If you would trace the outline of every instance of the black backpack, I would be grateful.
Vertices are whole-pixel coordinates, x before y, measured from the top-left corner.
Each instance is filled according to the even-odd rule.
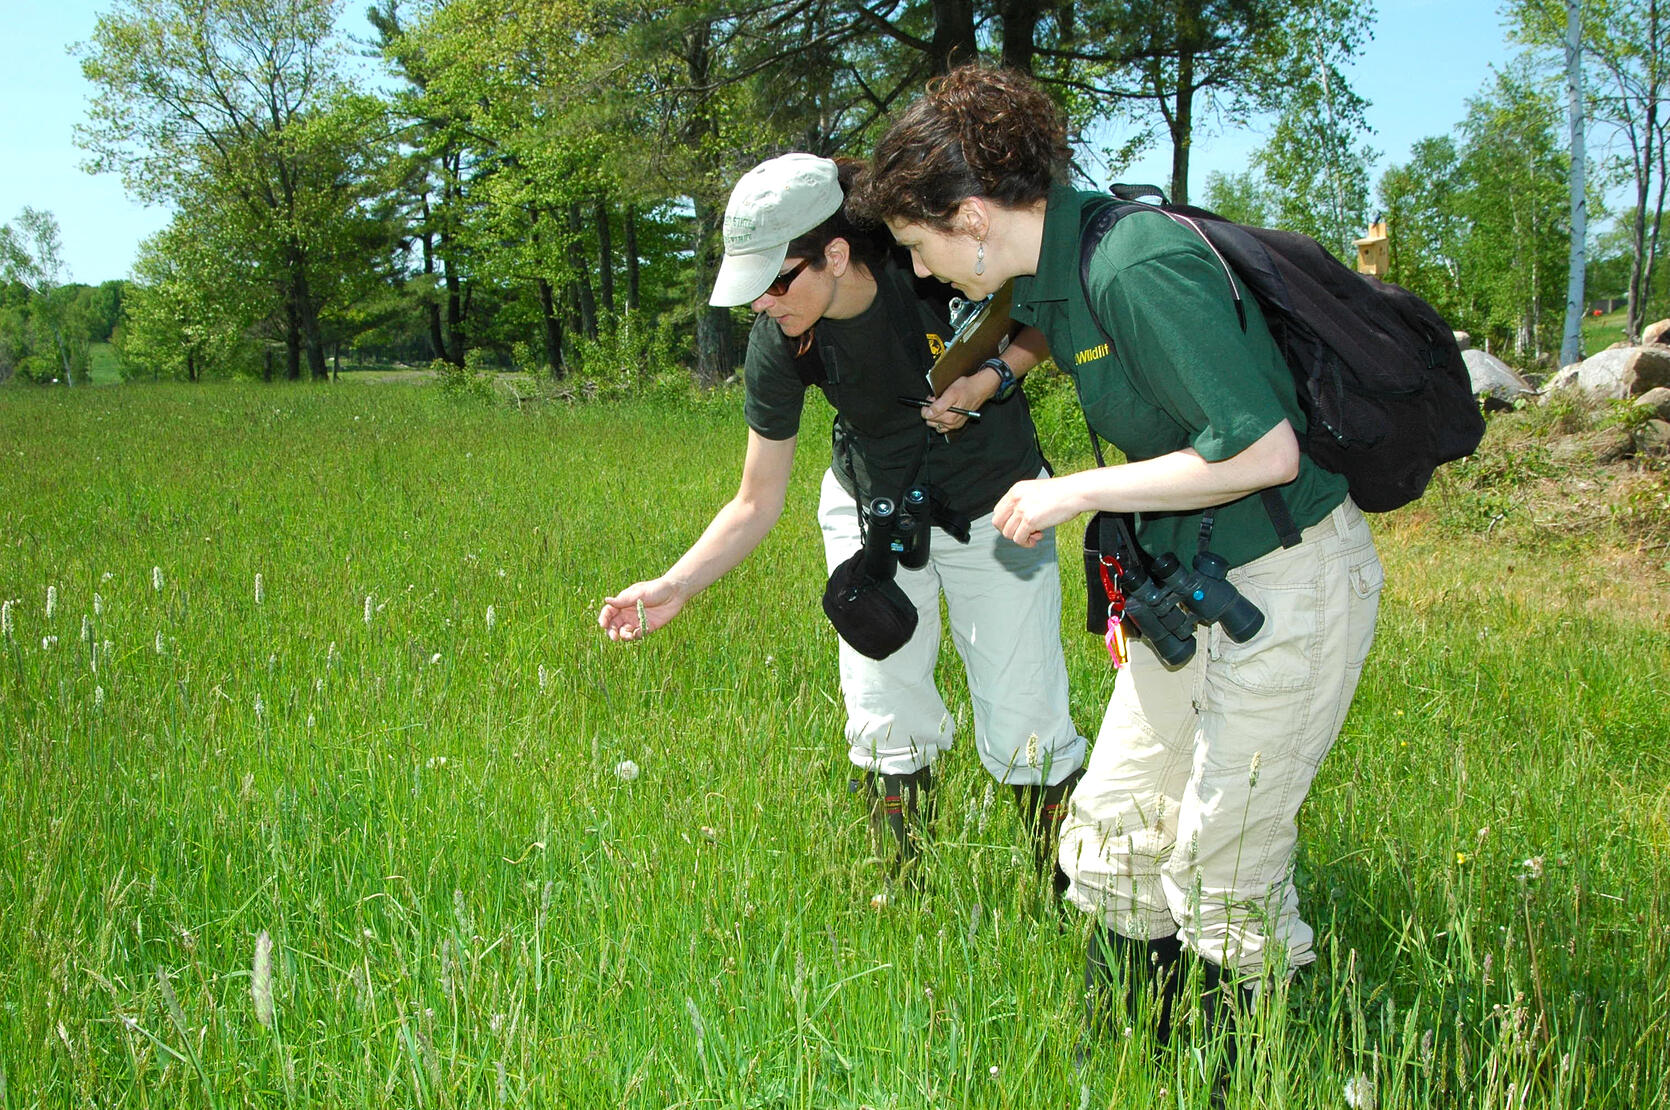
[[[1421,497],[1437,465],[1471,455],[1484,433],[1484,419],[1452,329],[1428,303],[1403,288],[1348,269],[1312,238],[1297,233],[1240,225],[1201,208],[1167,204],[1156,187],[1115,185],[1112,190],[1119,199],[1101,207],[1088,221],[1082,239],[1080,278],[1089,304],[1088,264],[1095,247],[1118,220],[1135,212],[1154,210],[1195,231],[1254,296],[1294,376],[1309,428],[1299,444],[1318,464],[1347,478],[1352,499],[1365,511],[1386,512]],[[1231,280],[1229,285],[1245,330],[1245,310]],[[1139,196],[1159,196],[1160,204],[1138,202]]]

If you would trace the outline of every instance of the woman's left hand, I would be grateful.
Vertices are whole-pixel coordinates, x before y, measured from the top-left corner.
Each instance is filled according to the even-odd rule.
[[[998,501],[993,514],[993,525],[1006,537],[1024,547],[1033,547],[1042,539],[1044,531],[1076,515],[1080,510],[1068,495],[1068,491],[1062,479],[1048,478],[1018,482]]]

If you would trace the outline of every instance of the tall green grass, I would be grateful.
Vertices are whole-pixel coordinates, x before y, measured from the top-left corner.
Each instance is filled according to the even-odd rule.
[[[600,597],[671,562],[734,488],[743,438],[737,399],[506,409],[444,402],[433,388],[132,387],[0,393],[0,598],[11,599],[0,659],[0,1110],[41,1106],[1205,1106],[1215,1046],[1194,1036],[1156,1066],[1140,1037],[1081,1047],[1083,922],[1055,911],[1032,874],[1006,791],[995,796],[967,745],[968,704],[950,664],[943,674],[965,738],[943,767],[939,825],[922,889],[890,888],[868,851],[861,810],[848,791],[832,632],[817,610],[823,565],[812,514],[828,416],[809,414],[785,519],[756,555],[642,645],[609,644],[593,624]],[[1666,643],[1657,623],[1612,613],[1596,575],[1438,527],[1467,515],[1446,504],[1379,521],[1389,583],[1377,647],[1352,716],[1304,811],[1299,879],[1323,959],[1261,1006],[1231,1104],[1336,1107],[1361,1076],[1383,1107],[1644,1106],[1670,1074]],[[1074,631],[1076,536],[1062,532],[1074,715],[1092,734],[1112,680],[1099,644]],[[1083,466],[1083,429],[1046,397],[1039,419],[1058,465]],[[260,934],[272,940],[270,974],[254,970]]]

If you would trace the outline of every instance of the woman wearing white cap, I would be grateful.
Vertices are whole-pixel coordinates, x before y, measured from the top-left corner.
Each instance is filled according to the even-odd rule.
[[[993,778],[1012,787],[1035,834],[1039,868],[1046,867],[1062,801],[1081,772],[1086,744],[1070,719],[1060,637],[1060,587],[1053,536],[1032,547],[1015,544],[989,525],[992,508],[1012,483],[1046,473],[1025,399],[1010,383],[1039,359],[1041,335],[1024,333],[998,358],[972,375],[998,378],[1002,400],[987,402],[974,422],[952,411],[931,416],[899,400],[923,395],[926,369],[950,332],[943,316],[889,256],[894,245],[884,230],[857,227],[846,217],[843,198],[857,167],[799,153],[764,161],[733,189],[723,226],[726,252],[710,301],[716,305],[750,304],[757,316],[750,334],[744,372],[748,442],[739,491],[668,571],[605,599],[598,622],[613,640],[634,640],[669,623],[690,599],[744,559],[776,523],[785,500],[806,389],[816,384],[836,409],[832,466],[823,479],[819,512],[828,567],[834,572],[861,550],[876,497],[901,505],[911,491],[925,490],[933,510],[925,563],[913,568],[906,557],[893,574],[906,627],[881,651],[840,640],[840,678],[846,706],[849,755],[872,799],[872,828],[891,829],[902,863],[917,856],[916,832],[928,816],[932,765],[953,742],[953,720],[933,682],[941,638],[939,598],[945,596],[954,639],[969,679],[978,754]]]

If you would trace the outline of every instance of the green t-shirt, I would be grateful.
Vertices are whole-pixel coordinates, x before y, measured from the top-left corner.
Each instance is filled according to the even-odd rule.
[[[1095,315],[1087,304],[1079,275],[1082,226],[1105,197],[1056,186],[1048,196],[1038,273],[1015,279],[1013,316],[1044,331],[1056,363],[1073,377],[1090,426],[1135,462],[1191,447],[1208,461],[1221,461],[1245,450],[1285,418],[1299,434],[1307,427],[1292,376],[1253,297],[1241,288],[1247,323],[1243,332],[1224,266],[1200,236],[1161,213],[1133,213],[1120,219],[1095,249],[1088,271]],[[1216,507],[1209,547],[1236,567],[1279,547],[1279,537],[1259,493]],[[1298,477],[1278,490],[1300,529],[1323,519],[1346,495],[1346,480],[1302,455]],[[1138,541],[1153,555],[1172,551],[1187,565],[1198,548],[1202,511],[1136,513]]]
[[[877,296],[863,312],[849,320],[822,319],[814,326],[813,339],[826,379],[819,384],[837,414],[833,433],[832,468],[843,487],[867,504],[875,495],[898,499],[914,480],[925,483],[946,506],[971,518],[986,514],[1014,482],[1037,477],[1044,464],[1024,396],[1017,392],[1008,402],[984,405],[980,421],[970,421],[952,441],[929,430],[916,409],[899,403],[899,396],[926,397],[926,373],[950,329],[931,303],[917,296],[910,280],[889,262],[876,273]],[[806,388],[795,355],[796,340],[786,339],[770,316],[759,314],[750,333],[744,369],[745,419],[764,439],[781,440],[798,435]]]

